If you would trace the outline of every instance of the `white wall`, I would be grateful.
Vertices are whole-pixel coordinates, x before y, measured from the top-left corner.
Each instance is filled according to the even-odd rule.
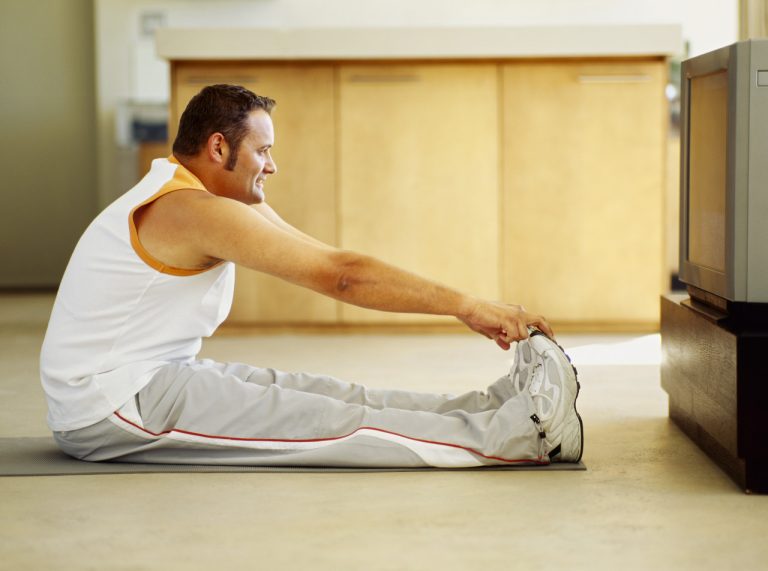
[[[153,37],[141,33],[142,18],[157,13],[169,27],[402,27],[506,26],[645,24],[680,24],[690,47],[689,55],[695,55],[736,41],[738,34],[738,0],[120,0],[95,0],[99,137],[101,155],[99,176],[100,202],[104,205],[123,192],[133,179],[135,169],[131,151],[115,147],[114,115],[117,102],[127,99],[148,100],[167,100],[169,91],[168,66],[154,55]]]
[[[690,42],[690,55],[696,55],[735,41],[738,35],[738,0],[545,0],[536,2],[529,0],[322,0],[224,0],[203,2],[199,0],[131,0],[118,3],[107,0],[96,0],[110,8],[102,13],[112,21],[111,34],[124,34],[128,44],[134,46],[130,66],[133,77],[131,88],[133,98],[166,99],[169,91],[165,79],[166,64],[154,55],[154,45],[151,37],[141,37],[138,31],[142,13],[160,13],[169,27],[341,27],[504,26],[646,24],[676,23],[682,26],[684,38]]]

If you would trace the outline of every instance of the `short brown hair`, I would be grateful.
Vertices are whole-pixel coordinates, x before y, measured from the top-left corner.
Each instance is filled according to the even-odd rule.
[[[189,157],[196,155],[204,148],[209,137],[217,132],[222,134],[232,151],[225,167],[230,170],[234,169],[237,159],[237,152],[242,141],[248,130],[246,122],[250,113],[259,108],[270,114],[276,102],[271,98],[257,95],[248,89],[237,85],[217,84],[205,87],[191,99],[181,116],[177,135],[173,145],[173,153],[178,156]]]

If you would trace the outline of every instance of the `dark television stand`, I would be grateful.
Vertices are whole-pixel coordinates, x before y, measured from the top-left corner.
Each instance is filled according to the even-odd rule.
[[[662,296],[661,308],[662,362],[660,383],[669,396],[669,414],[671,419],[707,454],[747,492],[768,493],[768,304],[732,303],[689,286],[690,297],[674,294]]]

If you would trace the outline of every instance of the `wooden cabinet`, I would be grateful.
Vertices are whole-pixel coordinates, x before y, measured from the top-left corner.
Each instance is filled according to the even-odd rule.
[[[768,429],[764,420],[764,404],[768,395],[768,386],[765,382],[768,372],[765,354],[768,349],[768,334],[764,304],[752,304],[747,318],[743,308],[730,307],[730,316],[683,296],[665,296],[661,301],[661,327],[662,349],[661,386],[669,395],[669,416],[695,443],[745,490],[768,494],[768,456],[765,446]]]
[[[662,62],[574,62],[518,63],[503,65],[503,236],[502,257],[504,298],[517,301],[560,322],[591,323],[623,323],[642,327],[657,322],[663,283],[663,191],[665,182],[666,106],[663,90],[666,74]]]
[[[287,221],[326,242],[368,254],[479,296],[523,304],[562,325],[649,328],[658,323],[658,298],[662,290],[664,259],[662,223],[666,141],[665,64],[663,58],[601,60],[542,60],[435,62],[173,62],[172,132],[188,99],[207,83],[237,82],[279,101],[273,114],[276,130],[275,158],[280,172],[267,183],[267,200]],[[453,323],[453,319],[375,312],[345,305],[250,271],[239,271],[231,323]]]
[[[339,69],[339,170],[340,241],[343,248],[368,253],[406,269],[472,293],[492,299],[498,298],[498,118],[496,65],[485,64],[349,65]],[[452,320],[453,318],[376,312],[342,304],[343,322],[428,322]]]
[[[286,221],[328,244],[337,245],[336,200],[336,167],[334,83],[334,69],[331,65],[275,64],[225,64],[219,62],[174,66],[174,102],[171,121],[175,131],[180,114],[189,100],[206,85],[217,83],[237,83],[276,100],[277,104],[272,114],[275,127],[275,143],[273,155],[279,171],[269,178],[265,187],[267,201]],[[238,267],[234,301],[229,321],[239,323],[324,323],[337,321],[339,302],[269,276]]]

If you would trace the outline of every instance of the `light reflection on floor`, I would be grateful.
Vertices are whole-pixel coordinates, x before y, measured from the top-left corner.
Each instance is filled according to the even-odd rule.
[[[567,348],[567,352],[574,362],[583,365],[661,365],[661,341],[660,334],[651,334],[615,342],[603,343],[596,343],[581,345],[576,344]]]

